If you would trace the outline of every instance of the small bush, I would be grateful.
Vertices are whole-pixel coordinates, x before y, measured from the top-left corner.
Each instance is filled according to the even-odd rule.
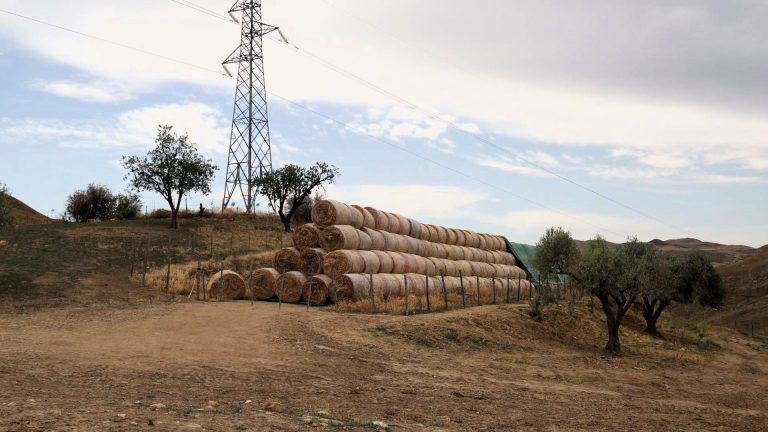
[[[166,219],[171,218],[171,211],[166,209],[155,209],[149,213],[148,217],[152,219]]]
[[[124,220],[130,220],[135,219],[140,215],[141,211],[142,203],[138,195],[127,193],[129,194],[120,194],[116,197],[115,216],[117,219]]]
[[[11,210],[10,202],[8,201],[7,197],[9,193],[7,187],[2,183],[0,183],[0,230],[8,229],[12,227],[14,223],[13,216]]]
[[[292,219],[292,223],[296,225],[301,225],[312,222],[311,211],[315,204],[325,198],[323,194],[318,192],[314,196],[310,196],[306,198],[302,205],[298,208],[294,214]],[[289,200],[288,208],[290,208],[292,205]]]
[[[85,190],[79,190],[70,195],[67,200],[66,211],[67,217],[76,222],[86,222],[93,219],[100,220],[105,220],[110,219],[114,215],[117,202],[116,198],[108,187],[94,184],[90,184]]]

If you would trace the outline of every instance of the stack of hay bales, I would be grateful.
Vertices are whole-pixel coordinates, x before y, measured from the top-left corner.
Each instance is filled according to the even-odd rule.
[[[258,269],[249,278],[252,297],[262,300],[277,297],[286,302],[305,302],[316,305],[339,301],[356,301],[369,298],[371,285],[378,297],[388,299],[408,295],[440,294],[444,290],[457,294],[462,287],[467,295],[487,295],[512,284],[518,290],[528,292],[531,288],[524,271],[517,266],[514,256],[507,251],[505,238],[499,236],[426,224],[392,213],[330,200],[324,200],[317,203],[312,210],[313,223],[298,227],[293,235],[293,247],[280,250],[275,253],[272,268]]]

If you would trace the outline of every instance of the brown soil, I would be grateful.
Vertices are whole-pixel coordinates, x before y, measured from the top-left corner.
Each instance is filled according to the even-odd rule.
[[[151,304],[60,309],[0,317],[0,431],[91,430],[95,431],[172,430],[242,430],[309,430],[317,416],[340,420],[347,430],[374,430],[373,421],[382,421],[394,430],[630,430],[645,431],[690,430],[753,431],[768,429],[768,362],[764,345],[721,330],[691,343],[682,330],[669,329],[669,340],[657,341],[635,331],[640,324],[631,320],[622,336],[627,354],[619,358],[600,356],[601,329],[599,313],[582,306],[569,314],[564,307],[547,310],[541,323],[527,317],[527,305],[492,306],[410,317],[336,314],[325,310],[270,303],[155,303]]]

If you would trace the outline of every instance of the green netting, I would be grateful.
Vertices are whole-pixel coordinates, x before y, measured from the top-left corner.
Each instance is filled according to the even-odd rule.
[[[526,244],[510,242],[508,239],[504,238],[505,240],[508,252],[514,255],[517,262],[518,267],[522,268],[527,274],[527,278],[535,284],[538,284],[541,280],[540,273],[533,265],[533,260],[536,250],[536,246]],[[558,276],[550,276],[550,283],[554,282],[559,283],[564,283],[567,277],[563,275]]]

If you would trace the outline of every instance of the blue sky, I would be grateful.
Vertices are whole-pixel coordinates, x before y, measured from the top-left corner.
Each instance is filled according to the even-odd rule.
[[[768,52],[765,43],[768,8],[749,2],[595,2],[577,7],[561,3],[481,1],[470,10],[465,2],[347,1],[264,0],[264,20],[281,27],[297,49],[266,39],[266,63],[272,137],[275,164],[327,162],[338,166],[343,174],[327,193],[333,198],[399,212],[429,222],[504,234],[516,241],[534,242],[543,230],[555,224],[571,229],[576,237],[587,238],[599,232],[614,241],[634,234],[645,240],[692,236],[712,241],[759,246],[768,242],[766,186],[768,182]],[[199,65],[212,71],[197,69],[109,45],[0,13],[0,178],[16,195],[43,213],[61,213],[67,194],[94,181],[122,191],[126,186],[118,161],[122,155],[144,153],[152,144],[157,124],[169,123],[188,135],[221,167],[225,167],[235,81],[214,72],[237,44],[239,27],[166,1],[137,0],[132,2],[74,0],[70,2],[0,0],[1,8]],[[224,173],[220,170],[211,197],[190,196],[189,207],[220,203]],[[623,207],[525,163],[515,154],[649,216]],[[359,80],[327,68],[330,63],[415,104],[417,108],[377,91]],[[209,9],[226,12],[232,1],[199,1]],[[294,100],[343,123],[335,123],[282,100]],[[163,207],[162,198],[145,193],[147,207]]]

